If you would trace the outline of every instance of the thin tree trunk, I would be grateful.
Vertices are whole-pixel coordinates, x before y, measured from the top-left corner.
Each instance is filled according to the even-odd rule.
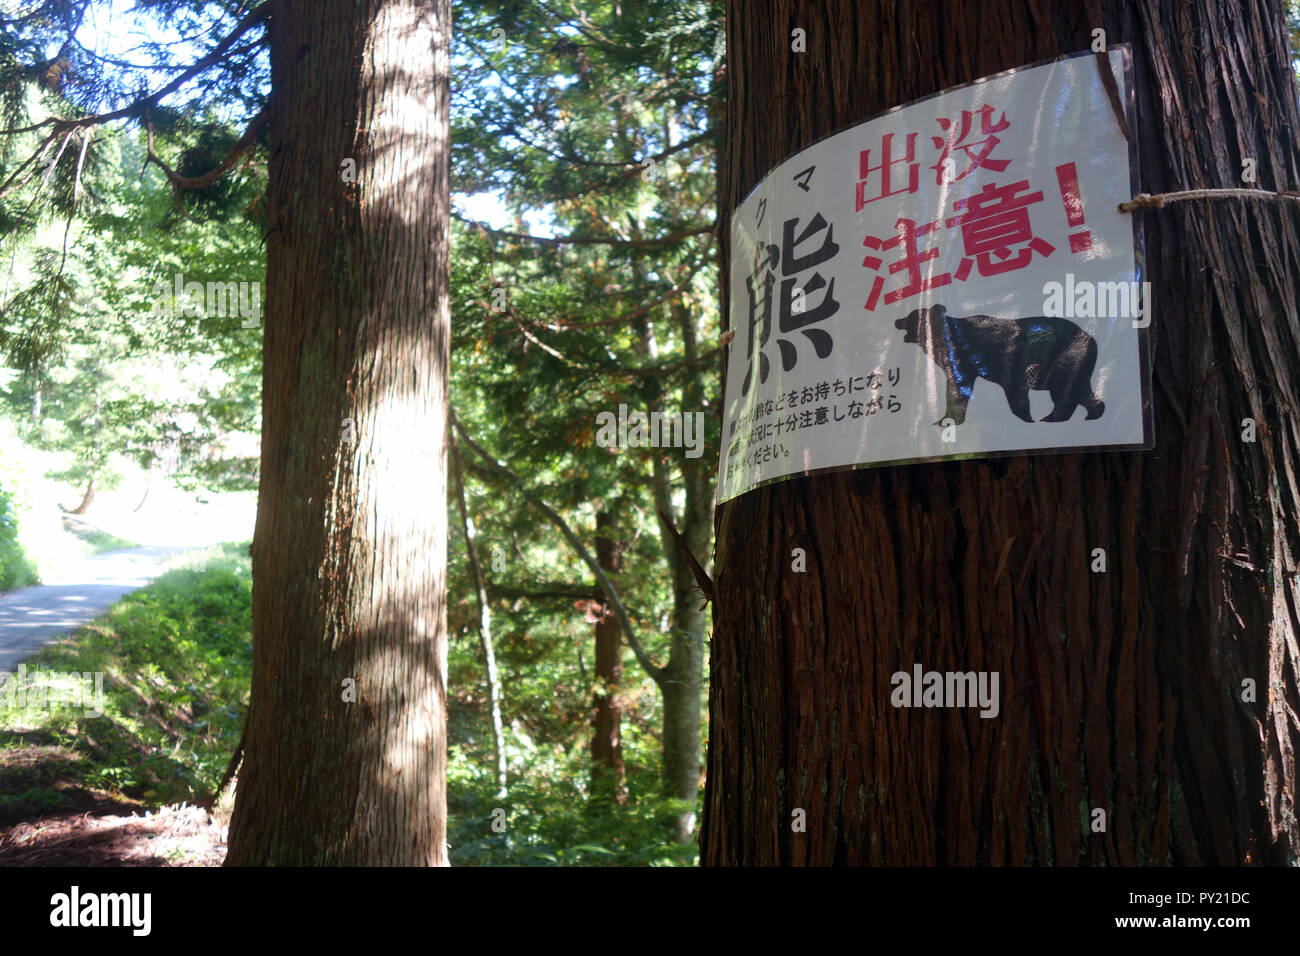
[[[679,843],[691,842],[695,833],[700,777],[700,735],[702,702],[703,636],[707,628],[707,621],[698,594],[692,589],[680,591],[675,587],[673,622],[674,626],[669,659],[657,680],[663,700],[663,793],[684,803],[683,809],[675,815],[672,823],[674,840]]]
[[[626,774],[621,745],[621,707],[619,694],[622,677],[622,643],[619,622],[612,612],[601,605],[599,618],[594,626],[596,654],[594,677],[597,685],[594,701],[594,729],[591,747],[592,762],[591,775],[592,793],[597,802],[625,803],[627,797]],[[614,537],[614,519],[608,511],[602,510],[597,515],[596,560],[612,581],[621,568]]]
[[[520,487],[522,493],[542,514],[558,528],[565,539],[593,572],[640,666],[656,682],[664,696],[665,715],[664,768],[664,791],[692,803],[698,796],[698,764],[699,656],[692,665],[690,654],[700,654],[701,641],[689,639],[692,633],[672,635],[670,665],[656,666],[636,635],[628,614],[609,575],[558,513],[527,487],[520,477],[495,460],[489,453],[468,436],[453,412],[453,425],[467,446],[479,456],[489,471],[508,479]],[[672,825],[675,839],[688,841],[694,825],[694,811],[689,810],[675,815]],[[693,734],[687,704],[693,687],[696,714]],[[678,616],[676,620],[685,620],[690,626],[690,619]],[[693,767],[693,775],[686,771]]]
[[[885,468],[791,480],[749,492],[718,509],[708,780],[700,857],[705,864],[1233,864],[1287,861],[1297,851],[1296,777],[1300,498],[1295,476],[1300,424],[1300,214],[1279,204],[1233,200],[1140,211],[1146,232],[1145,277],[1153,281],[1155,451],[1030,457]],[[1095,26],[1134,50],[1143,191],[1240,185],[1243,157],[1257,160],[1259,185],[1268,190],[1298,186],[1296,93],[1279,5],[1226,0],[1024,0],[923,3],[912,0],[769,0],[760,11],[733,0],[728,5],[727,148],[720,163],[723,275],[727,275],[730,211],[775,163],[824,135],[896,105],[986,74],[1089,47]],[[973,711],[890,707],[890,675],[916,662],[928,669],[1001,672],[1001,713],[986,720]],[[806,52],[792,52],[786,29],[807,30]],[[1105,547],[1108,573],[1091,573],[1089,555]],[[806,573],[791,570],[796,546],[807,551]],[[1242,440],[1247,418],[1259,423],[1257,441]],[[1104,833],[1091,828],[1095,808],[1107,813]],[[1243,700],[1244,679],[1254,680],[1259,697]]]
[[[279,0],[269,21],[272,70],[261,484],[253,557],[254,653],[250,719],[230,835],[228,865],[445,865],[445,626],[445,445],[448,344],[448,122],[450,13],[448,0]],[[342,180],[341,166],[354,158],[356,182]]]
[[[673,838],[678,843],[690,842],[694,835],[699,786],[700,745],[703,663],[702,643],[706,623],[694,579],[674,538],[661,522],[660,535],[673,593],[673,608],[668,660],[655,678],[663,700],[662,751],[662,791],[664,795],[686,803],[675,815],[672,822]],[[671,479],[665,453],[659,453],[654,459],[652,485],[656,509],[672,517]],[[656,404],[654,411],[663,411]]]
[[[685,843],[694,839],[699,792],[703,681],[708,621],[694,575],[668,529],[661,525],[661,540],[673,589],[673,626],[669,658],[656,681],[663,695],[663,793],[685,803],[685,808],[676,815],[673,825],[676,842]],[[703,458],[684,457],[679,466],[684,494],[679,533],[692,554],[707,567],[711,489]],[[662,513],[673,517],[672,486],[667,459],[662,454],[655,460],[653,485],[656,508]],[[698,355],[693,313],[678,305],[672,312],[682,338],[685,361],[691,361]],[[683,387],[681,413],[690,415],[703,410],[703,396],[699,378],[692,378]]]
[[[662,750],[662,794],[683,803],[670,822],[674,841],[688,843],[694,838],[699,791],[705,620],[696,591],[696,582],[667,526],[660,525],[660,539],[672,587],[673,609],[668,661],[654,676],[663,701]],[[685,497],[683,538],[696,554],[702,553],[707,539],[707,507],[702,508],[699,469],[688,460],[681,468]],[[656,452],[652,464],[651,489],[657,511],[675,520],[673,501],[673,480],[668,456],[683,452]],[[696,358],[694,318],[689,310],[679,307],[673,310],[684,344],[684,360]],[[647,364],[660,359],[655,332],[647,315],[638,322],[641,354]],[[682,413],[700,411],[701,392],[697,380],[684,387]],[[666,412],[661,399],[651,403],[651,413]]]
[[[507,764],[503,726],[501,686],[492,638],[490,605],[480,563],[477,556],[476,533],[468,515],[460,456],[453,434],[449,447],[453,483],[456,495],[466,553],[479,611],[478,628],[484,658],[489,694],[490,710],[497,784],[497,799],[504,801],[508,794]]]
[[[85,515],[93,503],[95,498],[96,487],[94,477],[88,481],[81,503],[71,513],[75,515]]]

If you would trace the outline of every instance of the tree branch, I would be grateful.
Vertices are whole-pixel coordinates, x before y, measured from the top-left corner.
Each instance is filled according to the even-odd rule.
[[[641,317],[660,305],[672,300],[686,290],[708,260],[708,256],[702,256],[691,268],[689,274],[675,282],[664,295],[649,301],[631,310],[609,319],[584,322],[574,322],[560,319],[557,323],[543,323],[543,327],[555,332],[602,327],[620,324]]]
[[[205,56],[154,93],[148,94],[117,110],[85,117],[70,119],[54,116],[28,127],[0,130],[0,134],[14,134],[38,130],[48,125],[53,127],[56,133],[91,126],[99,125],[119,119],[137,115],[177,90],[187,82],[221,60],[236,40],[248,30],[264,20],[269,13],[271,4],[269,0],[249,12],[221,42]]]
[[[222,162],[212,169],[198,177],[185,177],[178,174],[155,153],[153,146],[154,130],[146,108],[147,150],[146,162],[152,162],[161,169],[175,190],[204,188],[213,183],[232,167],[240,156],[252,145],[261,129],[270,122],[269,104],[257,114]]]
[[[610,603],[638,662],[651,678],[658,682],[663,678],[663,669],[654,664],[637,637],[626,609],[610,579],[561,516],[551,508],[525,484],[523,479],[498,461],[468,435],[453,407],[450,411],[451,424],[464,442],[485,464],[490,471],[515,483],[527,499],[535,505],[556,527],[593,572]]]
[[[662,237],[647,239],[626,239],[618,237],[544,237],[504,230],[494,229],[479,221],[471,219],[457,213],[452,213],[456,218],[468,224],[476,226],[493,237],[535,242],[554,246],[569,245],[607,245],[638,248],[655,248],[676,243],[692,236],[714,233],[716,226],[712,225],[682,230]]]
[[[596,600],[600,598],[599,588],[572,584],[564,584],[538,589],[532,589],[492,584],[488,583],[487,588],[489,595],[503,599],[518,598],[531,599],[579,599]]]
[[[25,162],[15,170],[0,188],[0,199],[21,188],[34,176],[39,165],[38,160],[47,152],[49,147],[57,136],[57,132],[51,132],[45,138],[35,149]],[[65,135],[51,168],[57,164],[72,134],[71,131]],[[33,168],[18,183],[13,182],[29,165]]]
[[[614,179],[598,184],[594,184],[582,193],[570,194],[562,198],[572,198],[598,188],[613,186],[635,174],[649,160],[660,162],[673,155],[708,139],[714,134],[706,131],[686,138],[674,145],[666,147],[658,153],[648,155],[640,159],[608,160],[593,160],[582,157],[575,151],[568,153],[532,141],[520,131],[517,123],[511,122],[504,125],[504,131],[519,141],[524,147],[534,149],[562,162],[568,166],[621,169],[625,171]]]
[[[668,514],[663,510],[659,510],[658,514],[664,526],[675,542],[689,569],[694,577],[706,603],[714,599],[713,586],[712,581],[692,552],[681,534],[676,528]]]

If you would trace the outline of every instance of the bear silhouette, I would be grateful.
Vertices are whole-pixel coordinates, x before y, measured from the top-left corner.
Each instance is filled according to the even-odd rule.
[[[964,423],[968,404],[976,379],[983,378],[1002,387],[1012,414],[1031,423],[1029,390],[1049,390],[1055,405],[1041,421],[1067,422],[1080,404],[1087,408],[1087,420],[1101,417],[1105,404],[1092,392],[1091,379],[1098,356],[1095,339],[1068,319],[1048,317],[1005,318],[983,315],[961,317],[949,315],[943,305],[933,305],[929,310],[917,309],[894,324],[905,333],[904,342],[919,345],[944,372],[947,379],[947,407],[937,426],[950,417],[955,424]]]

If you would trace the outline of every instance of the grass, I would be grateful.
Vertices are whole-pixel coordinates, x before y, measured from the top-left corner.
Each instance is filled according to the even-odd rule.
[[[103,673],[102,716],[92,717],[80,706],[24,706],[18,694],[0,694],[0,827],[54,813],[116,807],[118,812],[207,799],[218,784],[242,729],[251,669],[251,577],[246,543],[221,545],[187,555],[183,564],[123,599],[100,618],[25,661],[27,688],[36,689],[54,673]]]
[[[0,594],[36,583],[38,579],[37,568],[20,540],[16,510],[11,497],[4,489],[0,487]]]
[[[114,550],[138,547],[138,543],[114,535],[99,528],[92,523],[71,514],[62,515],[63,528],[66,532],[79,540],[90,554],[98,554]]]
[[[448,758],[448,838],[452,866],[695,866],[698,862],[698,845],[668,842],[670,815],[684,808],[683,802],[657,796],[660,783],[657,767],[629,767],[628,784],[633,796],[625,806],[594,805],[576,781],[585,775],[585,766],[569,777],[540,773],[512,779],[506,801],[496,797],[489,768],[473,767],[453,741]]]
[[[29,687],[35,674],[103,673],[103,716],[90,717],[81,706],[25,707],[0,689],[0,827],[88,811],[124,815],[176,804],[206,802],[217,787],[241,733],[251,675],[251,577],[247,543],[222,545],[182,555],[177,566],[121,601],[102,616],[24,662]],[[660,797],[656,755],[626,750],[631,801],[626,807],[597,807],[589,801],[583,785],[588,770],[585,744],[547,756],[553,747],[516,753],[508,801],[498,800],[489,761],[454,733],[448,758],[449,840],[455,865],[628,866],[694,865],[698,848],[668,843],[666,820],[680,806]]]

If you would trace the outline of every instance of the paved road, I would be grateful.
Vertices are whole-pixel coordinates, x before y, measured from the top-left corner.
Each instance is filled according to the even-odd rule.
[[[161,573],[168,559],[189,549],[183,547],[149,546],[107,552],[82,559],[81,567],[64,569],[59,578],[65,583],[33,587],[0,596],[0,671],[14,672],[18,662],[72,630],[91,621],[123,596],[146,584]]]

